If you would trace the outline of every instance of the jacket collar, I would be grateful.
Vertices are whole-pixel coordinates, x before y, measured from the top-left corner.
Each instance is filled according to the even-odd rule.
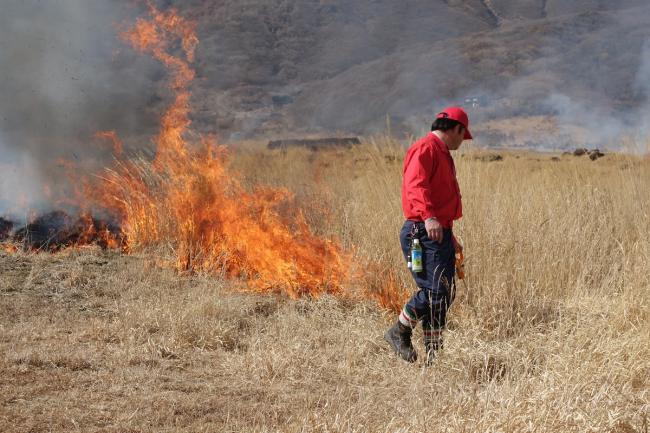
[[[434,135],[433,130],[430,134],[432,138],[434,145],[438,147],[439,150],[447,154],[451,155],[449,150],[445,143],[435,134]]]

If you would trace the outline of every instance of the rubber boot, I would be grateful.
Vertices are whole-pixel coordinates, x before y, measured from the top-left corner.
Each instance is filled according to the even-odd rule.
[[[387,330],[384,336],[385,340],[389,343],[397,355],[407,362],[415,362],[417,359],[417,354],[411,342],[412,329],[409,327],[402,324],[401,322],[397,321],[397,323]]]

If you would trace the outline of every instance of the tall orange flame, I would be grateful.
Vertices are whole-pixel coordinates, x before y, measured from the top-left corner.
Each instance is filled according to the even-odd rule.
[[[305,294],[340,293],[349,278],[350,254],[345,252],[337,241],[318,237],[313,234],[300,211],[291,205],[292,195],[285,189],[259,187],[250,193],[238,182],[236,173],[229,168],[227,151],[211,137],[202,137],[199,143],[187,143],[185,136],[190,125],[190,85],[196,73],[190,66],[198,42],[195,23],[180,17],[174,9],[162,12],[149,3],[150,19],[141,18],[130,28],[120,35],[137,50],[151,54],[165,65],[170,73],[169,87],[174,93],[173,101],[162,117],[160,130],[156,138],[156,155],[152,167],[141,161],[120,160],[115,167],[107,171],[98,184],[81,186],[85,199],[119,216],[129,250],[168,245],[175,254],[175,267],[182,271],[191,270],[244,278],[251,289],[261,291],[281,291],[293,296]],[[116,147],[119,142],[115,134],[103,133],[101,137],[110,139]],[[181,52],[177,56],[174,52],[174,44],[180,39]]]

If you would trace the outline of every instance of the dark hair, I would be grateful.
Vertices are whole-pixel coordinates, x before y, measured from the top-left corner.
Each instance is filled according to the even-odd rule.
[[[456,126],[460,125],[462,129],[461,131],[465,129],[463,125],[459,122],[455,120],[447,118],[436,118],[432,124],[431,131],[439,130],[443,132],[449,130],[453,130]]]

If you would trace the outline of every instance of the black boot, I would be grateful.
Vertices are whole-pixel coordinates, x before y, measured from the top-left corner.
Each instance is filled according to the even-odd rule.
[[[425,362],[428,367],[432,364],[437,352],[442,349],[443,345],[442,342],[442,338],[437,341],[431,342],[425,342],[426,360]]]
[[[406,361],[411,363],[417,361],[417,354],[411,342],[412,329],[409,327],[402,324],[401,322],[397,321],[397,323],[387,330],[384,336],[385,340],[389,343],[397,355]]]

